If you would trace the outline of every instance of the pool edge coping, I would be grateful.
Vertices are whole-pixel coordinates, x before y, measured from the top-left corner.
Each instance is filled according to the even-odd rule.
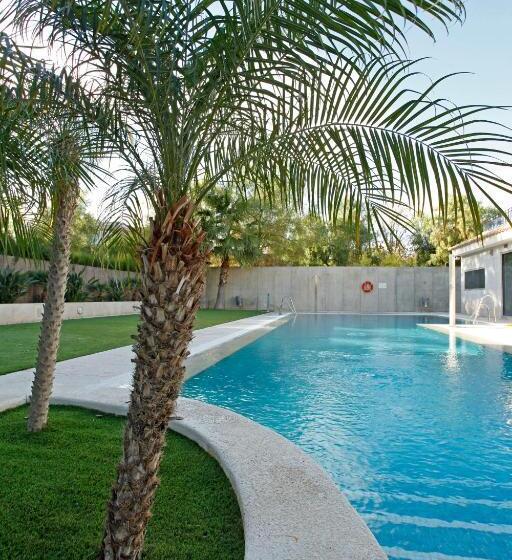
[[[504,326],[495,326],[496,323],[472,325],[459,325],[451,326],[447,324],[433,324],[417,324],[421,328],[446,335],[448,338],[453,337],[475,344],[505,353],[512,353],[512,344],[506,344],[489,339],[489,337],[482,335],[479,330],[487,327],[492,330],[496,329],[509,328]]]

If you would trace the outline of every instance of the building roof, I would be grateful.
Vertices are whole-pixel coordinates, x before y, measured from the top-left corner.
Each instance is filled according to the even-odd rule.
[[[505,232],[512,229],[509,224],[505,224],[489,230],[483,232],[481,236],[476,236],[451,247],[450,246],[450,250],[461,248],[465,246],[470,245],[474,243],[479,240],[484,240],[489,237]]]
[[[504,224],[484,232],[479,237],[478,235],[451,247],[450,250],[456,253],[465,253],[474,251],[475,249],[489,247],[503,243],[510,243],[512,240],[512,227],[508,224]]]

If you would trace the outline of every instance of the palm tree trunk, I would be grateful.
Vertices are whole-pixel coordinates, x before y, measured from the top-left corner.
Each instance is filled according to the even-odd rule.
[[[184,362],[188,354],[188,346],[192,337],[192,328],[204,288],[207,254],[201,246],[205,234],[190,220],[194,207],[184,198],[174,206],[160,225],[153,223],[150,245],[142,255],[142,292],[141,315],[134,351],[136,355],[133,385],[124,435],[123,452],[109,504],[99,560],[137,560],[141,557],[146,528],[157,488],[159,484],[158,473],[163,451],[168,423],[173,412],[185,372]]]
[[[53,231],[52,249],[47,283],[46,296],[38,346],[38,353],[35,374],[33,381],[30,408],[27,427],[29,432],[39,432],[46,426],[48,419],[49,403],[52,390],[63,315],[64,311],[65,295],[71,248],[71,228],[73,217],[77,206],[79,190],[76,184],[71,184],[61,189]]]
[[[214,309],[220,309],[222,302],[223,304],[224,298],[225,286],[227,283],[229,271],[229,257],[224,257],[221,264],[219,277],[218,290],[215,304]]]

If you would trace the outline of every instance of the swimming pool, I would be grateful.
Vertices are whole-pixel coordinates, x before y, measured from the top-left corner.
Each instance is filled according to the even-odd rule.
[[[374,533],[391,559],[424,560],[511,560],[512,551],[512,355],[459,340],[450,344],[448,336],[418,327],[416,323],[443,322],[440,318],[409,316],[300,315],[186,382],[184,395],[232,409],[284,435],[312,455],[329,472]]]

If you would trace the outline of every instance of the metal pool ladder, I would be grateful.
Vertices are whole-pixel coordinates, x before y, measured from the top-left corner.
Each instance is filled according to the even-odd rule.
[[[296,315],[297,313],[294,303],[294,302],[291,296],[284,296],[281,301],[281,303],[279,307],[279,314],[282,314],[283,308],[285,303],[288,303],[288,306],[291,312]]]
[[[479,301],[475,311],[472,317],[472,324],[476,324],[482,307],[486,308],[488,312],[488,317],[489,323],[491,320],[491,308],[489,304],[484,303],[485,300],[488,299],[492,302],[492,310],[494,318],[494,322],[497,323],[496,312],[496,304],[493,296],[489,294],[484,295]]]

